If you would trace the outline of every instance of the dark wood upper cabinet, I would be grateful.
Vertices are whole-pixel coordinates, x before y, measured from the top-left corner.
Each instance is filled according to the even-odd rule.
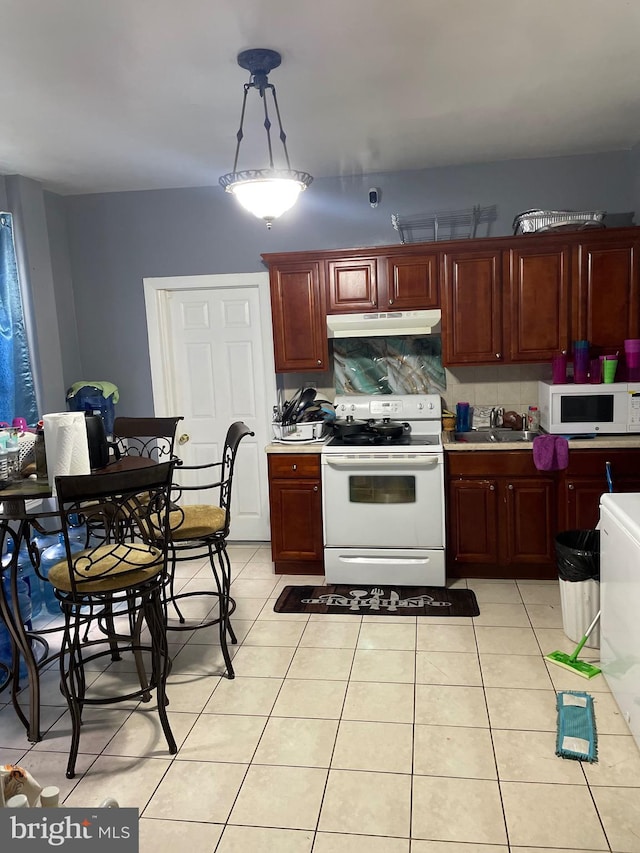
[[[438,256],[436,252],[430,254],[414,255],[407,257],[392,257],[387,259],[386,301],[386,310],[412,310],[439,307],[440,301],[438,270]],[[383,310],[384,306],[379,303],[379,309]]]
[[[443,255],[442,331],[443,337],[443,362],[448,365],[457,365],[501,362],[503,358],[502,316],[502,283],[501,250],[481,249],[475,245],[473,249],[447,252]]]
[[[589,339],[594,353],[621,349],[624,339],[640,337],[640,228],[630,228],[452,241],[439,243],[262,255],[270,270],[276,372],[329,370],[326,313],[361,313],[442,307],[442,353],[445,366],[508,363],[549,363],[553,354],[570,348],[572,339]]]
[[[584,238],[575,250],[575,286],[574,313],[576,329],[576,338],[589,340],[595,352],[603,352],[621,348],[625,338],[636,338],[640,336],[640,286],[639,261],[640,239],[634,235],[626,239],[608,243],[599,243],[594,239],[590,241]]]
[[[340,313],[364,313],[373,311],[378,308],[378,287],[377,260],[373,258],[357,258],[346,260],[327,260],[327,310],[329,314]]]
[[[529,247],[515,248],[504,253],[505,270],[504,311],[504,338],[507,345],[507,360],[511,362],[533,362],[550,360],[554,353],[567,350],[571,339],[570,325],[571,317],[570,292],[570,250],[568,246],[547,245],[543,242],[538,241]]]
[[[328,369],[328,342],[327,337],[323,266],[318,262],[310,260],[290,263],[280,263],[270,269],[272,319],[274,340],[275,368],[277,372],[291,372]]]

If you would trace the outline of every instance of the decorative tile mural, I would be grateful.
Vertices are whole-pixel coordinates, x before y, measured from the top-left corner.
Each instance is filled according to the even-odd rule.
[[[334,365],[335,389],[337,394],[416,394],[420,393],[443,394],[446,387],[445,371],[441,359],[441,337],[436,335],[425,337],[404,336],[400,337],[347,338],[334,340]]]

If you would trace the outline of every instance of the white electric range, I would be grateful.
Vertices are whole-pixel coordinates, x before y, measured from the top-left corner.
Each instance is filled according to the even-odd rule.
[[[359,421],[372,422],[374,429],[355,430],[343,438],[335,437],[323,446],[321,453],[325,573],[328,583],[384,584],[444,586],[446,582],[445,559],[444,460],[441,436],[441,401],[439,395],[348,395],[336,397],[335,404],[338,421],[343,422],[350,416]],[[400,436],[378,435],[374,427],[381,422],[383,431],[393,431],[394,425],[405,424]]]

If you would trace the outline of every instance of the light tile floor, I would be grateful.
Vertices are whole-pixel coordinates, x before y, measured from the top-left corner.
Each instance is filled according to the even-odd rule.
[[[56,669],[43,674],[43,741],[30,747],[10,705],[0,705],[0,760],[25,765],[39,782],[60,786],[66,805],[97,805],[107,795],[140,810],[140,850],[164,853],[180,847],[199,853],[517,853],[608,851],[640,853],[640,753],[602,676],[588,682],[544,661],[543,655],[556,648],[571,651],[575,645],[564,636],[557,582],[456,581],[475,590],[482,614],[474,619],[275,614],[272,605],[286,583],[318,583],[318,579],[274,576],[267,545],[233,545],[230,550],[234,569],[235,627],[240,642],[233,649],[236,680],[220,677],[222,662],[214,628],[169,634],[174,661],[169,688],[169,716],[180,751],[170,757],[152,703],[86,710],[76,779],[64,778],[70,731],[65,703],[58,690]],[[591,765],[555,757],[555,690],[586,690],[594,696],[600,761]],[[96,690],[115,678],[136,679],[131,661],[124,660],[88,674]],[[194,589],[210,582],[206,564],[182,564],[181,583]],[[204,616],[212,600],[190,600],[189,615]],[[597,659],[597,652],[585,650],[584,659]]]

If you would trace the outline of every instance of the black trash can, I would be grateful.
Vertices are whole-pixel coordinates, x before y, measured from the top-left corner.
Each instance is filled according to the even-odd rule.
[[[558,572],[561,579],[575,582],[593,579],[599,579],[600,569],[600,531],[593,529],[585,530],[570,530],[560,533],[556,538],[556,553]]]
[[[600,603],[599,581],[600,573],[600,531],[593,529],[564,531],[556,536],[556,553],[561,599],[563,629],[566,636],[577,644],[599,611]],[[600,642],[598,624],[586,642],[586,647],[599,648]]]

